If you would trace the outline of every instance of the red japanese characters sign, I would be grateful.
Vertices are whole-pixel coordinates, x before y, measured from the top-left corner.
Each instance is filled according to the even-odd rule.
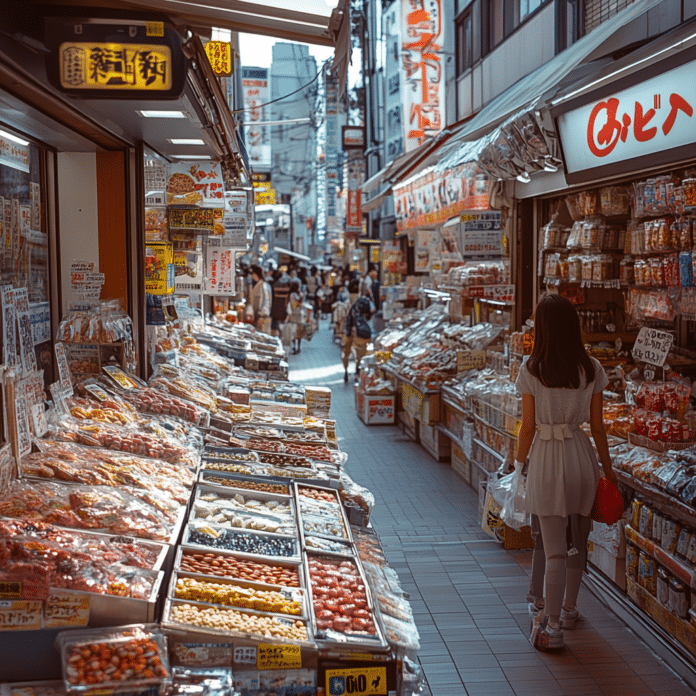
[[[405,151],[409,152],[422,144],[427,137],[432,137],[441,131],[445,123],[445,79],[443,67],[444,22],[443,9],[448,3],[443,3],[439,0],[402,0],[402,62],[404,79],[403,102],[403,119],[405,131]]]
[[[693,63],[689,63],[634,86],[593,101],[577,109],[558,115],[558,126],[566,163],[566,170],[569,175],[602,166],[616,164],[696,143],[696,117],[693,112],[696,105],[696,85],[693,81]]]
[[[230,43],[219,41],[209,41],[205,46],[205,50],[211,65],[216,76],[221,76],[228,77],[232,75],[233,69],[231,47]]]

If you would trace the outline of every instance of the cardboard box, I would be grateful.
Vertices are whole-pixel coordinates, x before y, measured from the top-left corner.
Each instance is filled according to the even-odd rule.
[[[395,395],[374,395],[366,394],[359,390],[355,390],[355,396],[356,410],[358,415],[363,422],[369,425],[380,424],[394,424],[395,420]]]
[[[610,551],[605,548],[588,540],[588,561],[611,580],[621,589],[625,592],[627,585],[626,581],[625,550],[624,557],[619,558]]]

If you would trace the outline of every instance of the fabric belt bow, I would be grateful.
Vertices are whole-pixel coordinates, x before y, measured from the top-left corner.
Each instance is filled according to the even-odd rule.
[[[568,424],[559,424],[555,425],[549,424],[538,424],[539,437],[543,440],[561,440],[572,438],[572,434],[571,429]]]

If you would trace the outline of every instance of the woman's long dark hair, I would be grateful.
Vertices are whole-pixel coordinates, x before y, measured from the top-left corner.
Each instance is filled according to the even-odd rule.
[[[582,369],[588,384],[596,378],[594,366],[585,349],[582,339],[579,319],[576,309],[568,299],[558,294],[549,294],[540,300],[535,310],[534,321],[535,336],[532,352],[527,364],[528,371],[542,382],[544,386],[551,388],[571,388],[576,389],[580,387]]]

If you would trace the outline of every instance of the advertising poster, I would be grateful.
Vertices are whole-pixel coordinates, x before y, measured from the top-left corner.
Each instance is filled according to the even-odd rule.
[[[271,170],[271,145],[270,126],[262,125],[264,121],[268,120],[265,104],[270,101],[269,69],[256,67],[242,67],[242,83],[244,106],[244,134],[251,167],[255,170]]]
[[[182,162],[167,165],[167,184],[166,188],[168,205],[196,205],[202,207],[221,207],[224,199],[224,188],[221,165],[218,163],[206,161],[198,162]]]

